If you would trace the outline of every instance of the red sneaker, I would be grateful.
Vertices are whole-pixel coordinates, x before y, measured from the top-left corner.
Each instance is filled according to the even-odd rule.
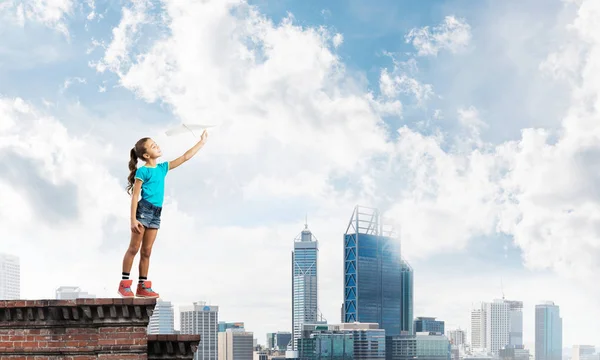
[[[151,281],[145,281],[141,283],[138,283],[136,294],[137,297],[150,298],[158,298],[159,294],[153,291],[151,287],[152,283]]]
[[[119,295],[120,295],[127,298],[131,297],[135,297],[135,296],[132,290],[131,291],[132,280],[121,280],[118,291]]]

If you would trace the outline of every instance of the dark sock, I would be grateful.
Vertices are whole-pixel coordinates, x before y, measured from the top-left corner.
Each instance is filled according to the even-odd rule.
[[[128,280],[129,278],[130,273],[122,272],[122,280]]]
[[[139,279],[139,283],[144,283],[142,282],[147,281],[147,277],[143,276],[140,276]]]

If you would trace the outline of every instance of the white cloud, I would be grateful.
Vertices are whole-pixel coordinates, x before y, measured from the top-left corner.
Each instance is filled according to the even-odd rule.
[[[37,22],[54,29],[62,33],[68,37],[69,33],[66,23],[66,17],[72,13],[74,8],[74,4],[72,0],[9,0],[0,5],[0,19],[4,18],[4,20],[14,22],[22,26],[25,24],[25,21],[32,21]]]
[[[471,26],[463,19],[457,18],[453,16],[446,16],[443,23],[437,26],[432,29],[428,26],[412,29],[405,37],[406,42],[412,44],[418,52],[418,56],[426,56],[431,55],[436,56],[442,50],[447,50],[453,53],[457,53],[469,45],[471,38]]]

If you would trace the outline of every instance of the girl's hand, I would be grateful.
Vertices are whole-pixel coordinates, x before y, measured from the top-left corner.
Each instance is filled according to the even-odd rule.
[[[201,142],[204,143],[206,142],[208,135],[207,131],[205,130],[207,129],[205,129],[202,134],[201,137]]]
[[[133,220],[131,223],[131,231],[137,234],[140,234],[143,226],[138,220]]]

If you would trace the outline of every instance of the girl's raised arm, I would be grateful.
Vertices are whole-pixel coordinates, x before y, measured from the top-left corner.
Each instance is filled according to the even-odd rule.
[[[205,129],[202,134],[199,142],[187,151],[181,156],[176,159],[169,162],[169,171],[176,168],[185,162],[189,160],[203,147],[206,142],[208,134]]]

